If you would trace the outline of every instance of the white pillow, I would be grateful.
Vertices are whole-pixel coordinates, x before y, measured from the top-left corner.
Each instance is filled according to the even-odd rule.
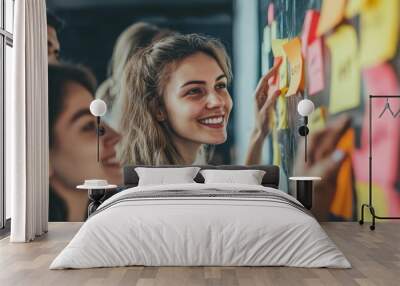
[[[172,168],[154,168],[138,167],[134,169],[137,173],[139,178],[138,186],[153,185],[176,184],[191,183],[195,183],[194,179],[201,168],[197,167],[184,167]]]
[[[242,184],[257,185],[261,185],[262,179],[266,172],[261,170],[223,170],[208,169],[200,171],[200,172],[204,178],[206,183],[227,183]]]

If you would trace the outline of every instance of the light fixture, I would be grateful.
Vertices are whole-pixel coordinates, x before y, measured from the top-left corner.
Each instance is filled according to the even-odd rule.
[[[99,137],[105,134],[105,128],[100,126],[100,117],[105,115],[105,114],[107,110],[107,106],[105,102],[100,99],[96,99],[91,102],[90,106],[90,110],[91,114],[95,116],[97,120],[96,135],[97,133],[97,160],[99,163]]]
[[[298,104],[297,109],[298,113],[304,118],[304,125],[300,126],[298,130],[300,135],[305,137],[305,162],[307,162],[307,136],[309,132],[309,128],[307,127],[308,123],[308,117],[314,110],[314,105],[312,101],[308,99],[302,99]]]

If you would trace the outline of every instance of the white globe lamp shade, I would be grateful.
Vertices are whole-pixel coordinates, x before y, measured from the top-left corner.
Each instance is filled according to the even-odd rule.
[[[107,110],[107,106],[106,104],[103,100],[99,99],[96,99],[92,101],[90,105],[90,111],[94,116],[99,117],[104,116]]]
[[[304,117],[309,116],[314,110],[314,105],[312,101],[308,99],[303,99],[298,103],[297,110],[300,115]]]

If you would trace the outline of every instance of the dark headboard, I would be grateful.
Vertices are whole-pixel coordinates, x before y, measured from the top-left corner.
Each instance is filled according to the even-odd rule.
[[[208,165],[189,165],[192,166],[196,166],[202,169],[216,169],[235,170],[254,169],[267,171],[262,180],[262,185],[268,187],[278,188],[279,184],[279,167],[272,165],[255,165],[251,166],[231,165],[222,165],[218,166]],[[133,187],[138,185],[139,178],[135,170],[133,170],[137,167],[162,168],[190,167],[188,166],[175,166],[173,165],[159,166],[130,165],[124,167],[123,171],[124,183],[125,187]],[[200,173],[198,173],[194,180],[199,183],[204,183],[204,179]]]

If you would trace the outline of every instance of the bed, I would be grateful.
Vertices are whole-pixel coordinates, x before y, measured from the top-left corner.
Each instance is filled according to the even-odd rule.
[[[196,183],[138,186],[138,176],[134,166],[126,166],[124,170],[124,190],[107,199],[84,224],[72,240],[50,265],[50,269],[112,267],[136,265],[153,266],[277,266],[351,268],[350,264],[343,254],[330,239],[309,211],[291,196],[279,190],[279,168],[275,166],[198,166],[203,169],[255,169],[266,170],[261,185],[229,184],[206,184],[199,173],[195,179]]]

